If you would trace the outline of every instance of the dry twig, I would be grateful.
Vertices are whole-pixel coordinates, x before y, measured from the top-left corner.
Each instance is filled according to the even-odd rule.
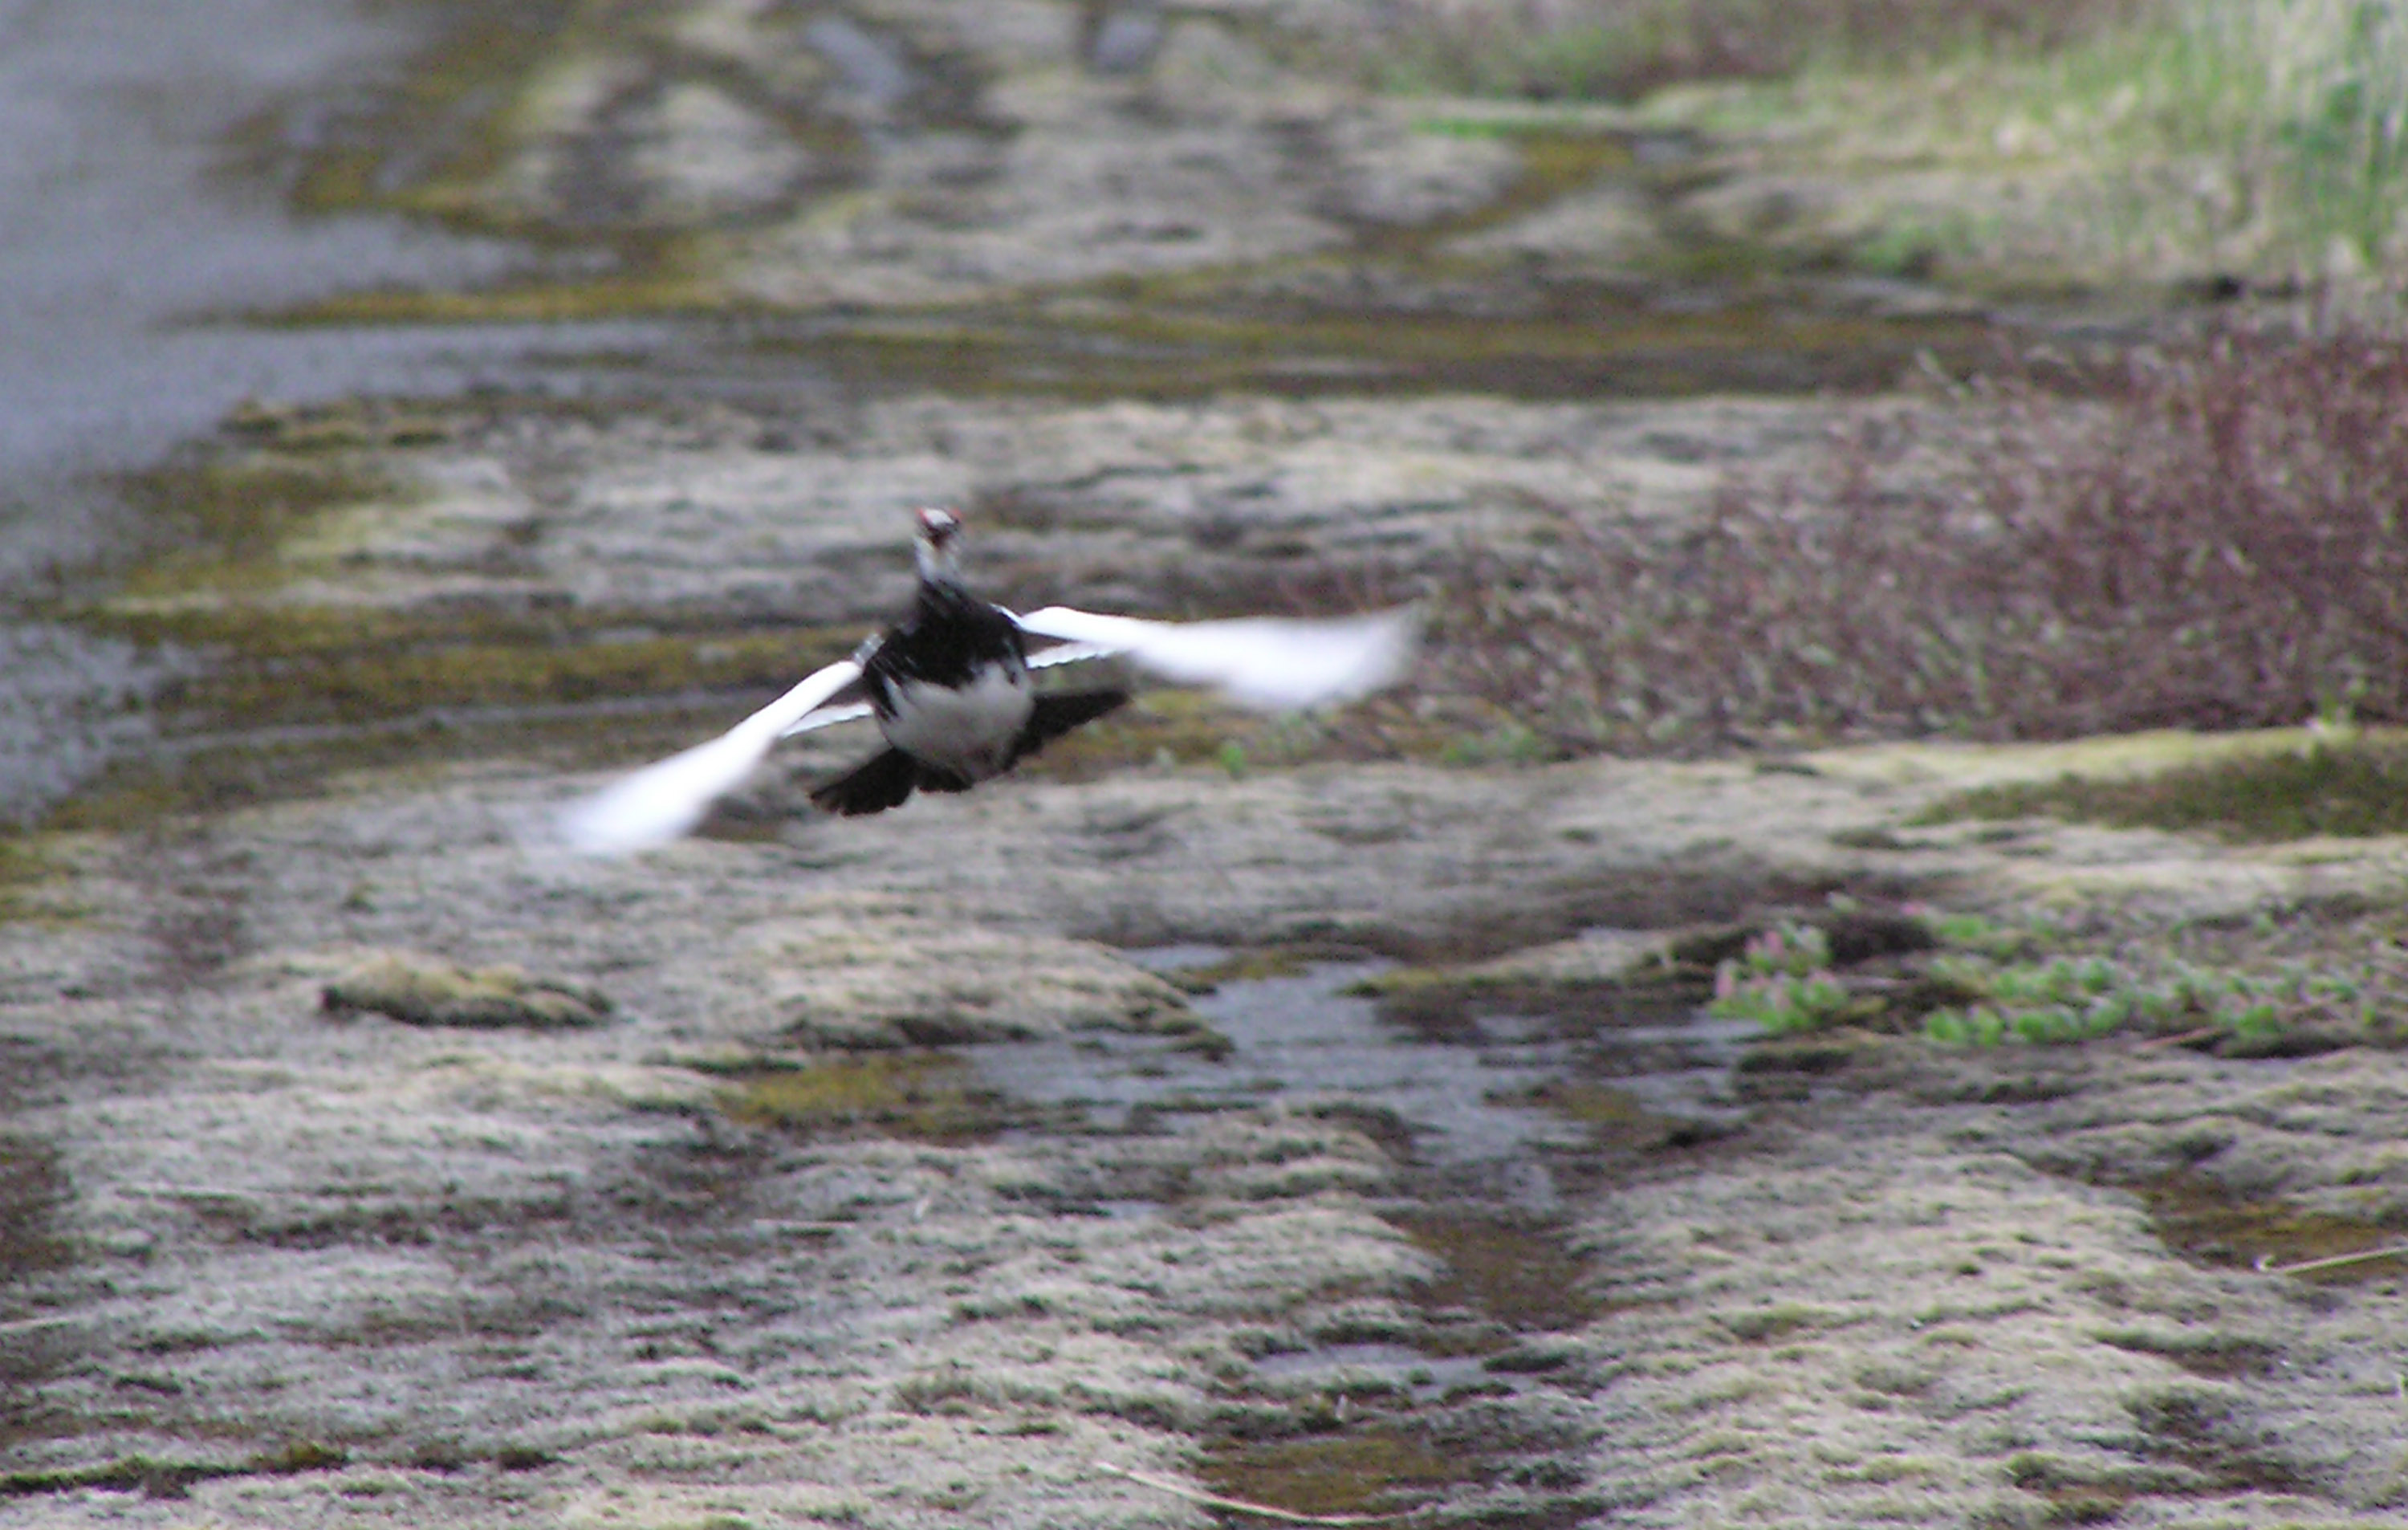
[[[2258,1273],[2272,1275],[2293,1275],[2389,1257],[2408,1257],[2408,1244],[2396,1244],[2391,1246],[2280,1265],[2268,1265],[2262,1257],[2252,1265]]]

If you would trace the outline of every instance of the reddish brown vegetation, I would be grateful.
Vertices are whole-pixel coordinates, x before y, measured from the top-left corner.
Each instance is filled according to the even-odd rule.
[[[1443,684],[1505,709],[1558,749],[1695,750],[1772,741],[1947,734],[1977,737],[2045,737],[2165,725],[2225,728],[2296,722],[2342,706],[2367,721],[2408,721],[2408,347],[2400,334],[2347,330],[2309,336],[2230,333],[2183,355],[2134,357],[2108,402],[2071,404],[2019,370],[1936,407],[1870,415],[1834,436],[1815,481],[1730,481],[1701,522],[1675,535],[1619,521],[1567,517],[1561,542],[1532,560],[1477,557],[1441,600]]]

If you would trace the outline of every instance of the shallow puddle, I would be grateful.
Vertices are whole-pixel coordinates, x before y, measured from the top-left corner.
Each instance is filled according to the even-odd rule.
[[[1392,1123],[1417,1168],[1440,1174],[1484,1170],[1524,1210],[1545,1211],[1558,1198],[1537,1149],[1576,1149],[1588,1139],[1583,1125],[1527,1100],[1570,1062],[1570,1049],[1554,1040],[1483,1038],[1477,1046],[1422,1043],[1380,1022],[1377,1002],[1346,991],[1385,963],[1324,960],[1297,974],[1225,980],[1190,1001],[1197,1016],[1229,1044],[1225,1051],[1166,1048],[1158,1037],[1103,1034],[977,1048],[974,1064],[983,1083],[1016,1100],[1072,1110],[1094,1131],[1178,1130],[1180,1120],[1278,1103],[1299,1107],[1362,1107]],[[1168,974],[1228,963],[1229,953],[1216,948],[1184,947],[1129,952],[1140,965]]]
[[[2313,1211],[2276,1198],[2254,1199],[2236,1196],[2196,1172],[2180,1172],[2128,1187],[2144,1202],[2158,1237],[2183,1256],[2207,1265],[2284,1275],[2314,1284],[2339,1285],[2397,1280],[2408,1273],[2408,1241],[2399,1231],[2365,1220]]]
[[[1336,1515],[1406,1509],[1437,1490],[1479,1479],[1484,1466],[1474,1453],[1459,1450],[1441,1450],[1404,1430],[1382,1428],[1224,1447],[1207,1458],[1200,1475],[1215,1491],[1247,1501],[1274,1504],[1296,1515]]]

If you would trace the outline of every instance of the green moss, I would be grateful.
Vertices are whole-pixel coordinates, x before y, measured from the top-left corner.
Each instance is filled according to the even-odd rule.
[[[253,598],[294,576],[284,552],[317,517],[354,503],[400,495],[382,451],[443,438],[444,417],[423,409],[366,405],[288,411],[249,408],[229,421],[229,432],[246,444],[128,479],[128,495],[181,545],[133,570],[105,601],[52,613],[91,632],[200,653],[207,665],[162,688],[151,703],[171,736],[206,739],[117,764],[47,821],[50,826],[115,828],[166,811],[220,808],[309,791],[338,771],[493,751],[497,744],[604,765],[646,758],[714,732],[799,676],[850,651],[859,631],[664,630],[621,611],[577,609],[421,610],[289,605]],[[579,715],[579,708],[664,697],[652,714]]]
[[[570,707],[584,703],[781,687],[848,651],[858,636],[848,628],[843,638],[821,632],[583,637],[574,631],[504,619],[484,622],[454,617],[410,623],[368,614],[348,632],[338,622],[320,627],[312,643],[289,631],[248,633],[265,639],[267,652],[245,641],[207,676],[177,686],[162,699],[162,711],[220,728],[254,729],[309,724],[375,725],[449,708]],[[261,629],[280,626],[278,613],[251,613]]]
[[[473,1027],[523,1026],[539,1029],[589,1027],[605,1023],[613,1009],[609,999],[595,990],[531,976],[514,965],[472,969],[437,960],[387,954],[325,985],[321,1006],[331,1013],[377,1012],[410,1024]]]
[[[119,761],[43,819],[45,828],[116,830],[172,812],[216,811],[311,794],[342,773],[508,753],[588,766],[619,765],[656,757],[719,732],[798,677],[850,650],[857,631],[579,638],[579,629],[606,623],[601,615],[565,630],[534,623],[448,616],[423,621],[380,613],[232,608],[100,620],[93,624],[122,633],[206,635],[217,662],[208,672],[168,688],[157,705],[174,727],[204,735],[199,740]],[[650,700],[658,705],[640,712],[593,705]],[[7,879],[0,875],[0,910],[7,906]]]
[[[1913,823],[2042,816],[2123,827],[2207,831],[2231,842],[2263,842],[2323,835],[2362,836],[2408,832],[2408,742],[2389,736],[2347,739],[2295,751],[2242,754],[2132,778],[2098,779],[2068,774],[2052,781],[1980,787],[1944,798],[1917,815]]]
[[[826,1057],[795,1067],[766,1068],[748,1075],[721,1093],[721,1108],[731,1119],[746,1123],[810,1134],[860,1128],[931,1141],[954,1142],[985,1137],[1008,1123],[1010,1115],[997,1094],[974,1087],[972,1071],[963,1059],[943,1052],[881,1052],[867,1055]]]
[[[285,1476],[339,1468],[350,1463],[347,1451],[305,1440],[264,1451],[240,1464],[160,1461],[136,1454],[93,1466],[56,1471],[17,1471],[0,1475],[0,1497],[65,1494],[93,1489],[115,1492],[141,1492],[155,1498],[182,1498],[200,1482],[250,1475]]]

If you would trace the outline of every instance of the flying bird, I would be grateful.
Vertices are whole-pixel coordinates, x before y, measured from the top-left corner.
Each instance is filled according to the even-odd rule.
[[[713,799],[741,783],[778,739],[841,722],[874,716],[886,747],[810,794],[822,808],[850,817],[900,807],[915,790],[957,793],[1003,773],[1053,739],[1125,704],[1128,692],[1115,688],[1039,693],[1030,681],[1033,669],[1117,655],[1175,682],[1213,686],[1242,706],[1288,710],[1368,694],[1399,679],[1414,653],[1417,625],[1409,608],[1334,620],[1249,619],[1168,623],[1052,607],[1023,616],[970,593],[959,575],[960,520],[946,509],[920,509],[914,548],[919,578],[913,610],[903,622],[864,642],[850,658],[824,667],[718,737],[645,767],[568,808],[559,822],[566,841],[589,854],[624,853],[668,842],[699,823]]]

